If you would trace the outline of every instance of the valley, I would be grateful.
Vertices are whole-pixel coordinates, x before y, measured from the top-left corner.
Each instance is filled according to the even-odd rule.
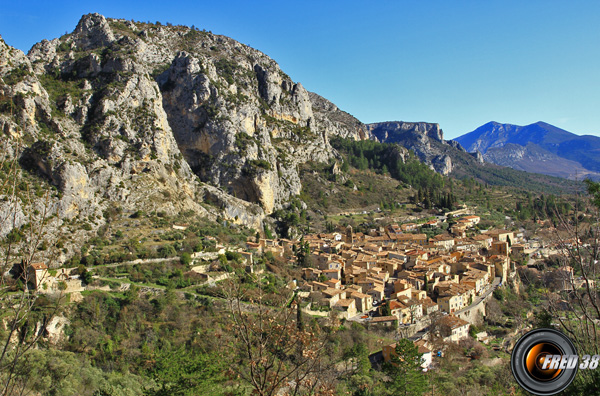
[[[543,123],[522,127],[494,123],[454,141],[445,140],[439,123],[391,121],[366,124],[290,78],[271,57],[236,40],[191,26],[139,22],[87,13],[71,33],[38,43],[26,54],[0,41],[0,252],[2,260],[0,343],[0,394],[65,395],[357,395],[524,395],[513,379],[509,363],[512,349],[521,335],[540,326],[568,330],[586,354],[598,347],[587,334],[597,335],[599,186],[578,176],[596,177],[594,142]],[[583,390],[590,383],[583,379],[572,389]]]

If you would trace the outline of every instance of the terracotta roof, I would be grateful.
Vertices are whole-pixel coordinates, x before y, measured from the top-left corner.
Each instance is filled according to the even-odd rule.
[[[437,305],[431,298],[427,297],[421,301],[424,307],[431,307]]]
[[[423,343],[413,342],[413,343],[418,349],[418,353],[421,354],[431,353],[432,351],[426,347],[425,347]],[[392,348],[390,349],[395,350],[397,344],[395,343],[387,346],[387,348]]]
[[[418,353],[421,354],[431,353],[431,350],[429,349],[424,346],[418,346]]]
[[[514,232],[506,230],[499,229],[495,229],[487,232],[486,234],[491,235],[496,235],[512,233]]]
[[[371,321],[369,322],[384,322],[397,320],[399,319],[395,316],[384,316],[380,317],[373,317]]]
[[[46,269],[48,268],[46,264],[42,262],[38,262],[40,263],[32,263],[30,266],[35,270],[41,270]]]
[[[398,309],[402,309],[407,308],[405,305],[398,301],[391,301],[390,304],[390,310]]]
[[[469,325],[469,323],[464,320],[453,315],[450,315],[443,317],[442,320],[445,324],[449,325],[451,329],[455,329],[459,327],[461,327],[465,325]]]
[[[353,299],[341,299],[335,304],[338,306],[347,307],[351,306],[350,305],[355,303],[355,300]]]

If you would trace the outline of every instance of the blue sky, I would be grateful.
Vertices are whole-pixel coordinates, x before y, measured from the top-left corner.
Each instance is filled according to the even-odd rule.
[[[74,29],[82,14],[98,12],[108,17],[177,24],[192,25],[231,37],[266,53],[278,62],[284,71],[307,88],[329,99],[364,122],[395,120],[438,122],[443,129],[447,138],[452,138],[471,131],[490,120],[523,125],[541,120],[578,134],[600,135],[600,1],[497,1],[493,0],[461,1],[310,1],[147,1],[138,3],[122,1],[1,1],[0,34],[8,44],[26,51],[36,42],[57,37]]]

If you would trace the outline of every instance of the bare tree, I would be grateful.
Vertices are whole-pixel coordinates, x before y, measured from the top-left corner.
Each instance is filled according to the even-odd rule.
[[[552,316],[552,321],[569,336],[576,346],[580,355],[588,354],[592,356],[600,354],[600,298],[598,284],[600,273],[599,257],[600,249],[599,241],[600,235],[600,183],[596,183],[586,180],[587,188],[591,198],[592,215],[588,215],[581,207],[576,207],[574,216],[569,219],[558,215],[560,226],[565,232],[557,232],[555,244],[560,253],[558,257],[558,268],[555,268],[554,285],[559,284],[555,293],[547,292],[546,297],[548,311]],[[575,385],[572,389],[576,392],[585,392],[592,389],[597,385],[598,375],[595,370],[580,370]],[[588,221],[582,223],[583,218]]]
[[[277,306],[267,306],[263,301],[264,294],[260,288],[257,299],[245,303],[246,295],[243,285],[234,279],[226,286],[228,307],[231,320],[231,329],[236,339],[232,348],[235,354],[231,365],[233,373],[252,387],[257,395],[266,396],[284,393],[288,395],[320,395],[331,394],[331,385],[327,380],[325,358],[326,337],[317,326],[304,325],[297,320],[297,311],[290,306],[294,306],[293,293],[282,293],[282,299]]]
[[[0,333],[0,395],[16,395],[25,392],[27,380],[16,376],[16,369],[29,350],[36,345],[45,332],[45,326],[58,310],[60,297],[54,300],[44,299],[44,305],[40,303],[40,292],[35,288],[29,288],[31,270],[30,265],[35,259],[44,234],[50,199],[47,192],[42,199],[42,212],[36,214],[31,210],[35,200],[27,183],[22,183],[21,171],[18,162],[18,155],[21,145],[18,139],[5,141],[0,160],[0,168],[3,172],[0,182],[0,197],[4,203],[0,216],[0,222],[11,230],[5,239],[0,266],[0,308],[3,313],[3,321],[0,325],[5,330]],[[25,232],[19,232],[19,225],[26,220],[29,226]],[[28,214],[23,213],[24,206]]]

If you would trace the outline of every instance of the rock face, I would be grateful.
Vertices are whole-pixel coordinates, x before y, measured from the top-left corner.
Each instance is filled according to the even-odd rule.
[[[406,135],[412,135],[424,138],[426,137],[440,141],[443,141],[443,132],[437,123],[413,122],[393,121],[391,122],[384,122],[369,124],[368,127],[378,139],[391,142],[396,139],[401,140]]]
[[[376,139],[370,131],[368,127],[350,114],[341,110],[333,103],[313,92],[309,92],[309,97],[312,103],[314,116],[318,124],[322,126],[328,136],[340,136],[344,138],[350,138],[363,140],[368,139]]]
[[[478,151],[476,151],[470,154],[477,160],[478,163],[483,164],[485,161],[483,156],[480,151],[476,150]]]
[[[437,123],[409,122],[396,121],[392,122],[384,122],[369,124],[367,126],[369,131],[378,139],[383,142],[392,143],[397,143],[409,149],[413,150],[420,160],[430,165],[436,171],[444,175],[450,174],[453,169],[452,159],[448,152],[450,145],[444,141],[442,130]]]
[[[367,128],[356,119],[288,77],[271,57],[229,38],[182,26],[164,26],[105,18],[97,13],[82,16],[74,32],[51,41],[45,40],[35,45],[26,55],[0,41],[0,128],[4,133],[0,138],[6,158],[18,158],[23,168],[44,178],[61,192],[50,198],[60,220],[98,218],[112,202],[127,210],[161,210],[171,214],[186,210],[214,218],[220,216],[262,230],[262,219],[268,214],[282,207],[302,190],[297,166],[307,161],[327,162],[338,155],[328,142],[333,135],[365,140],[371,137]],[[22,222],[21,214],[34,207],[19,207],[16,223]],[[11,227],[2,226],[0,234],[7,235]],[[101,226],[101,219],[91,227]]]

